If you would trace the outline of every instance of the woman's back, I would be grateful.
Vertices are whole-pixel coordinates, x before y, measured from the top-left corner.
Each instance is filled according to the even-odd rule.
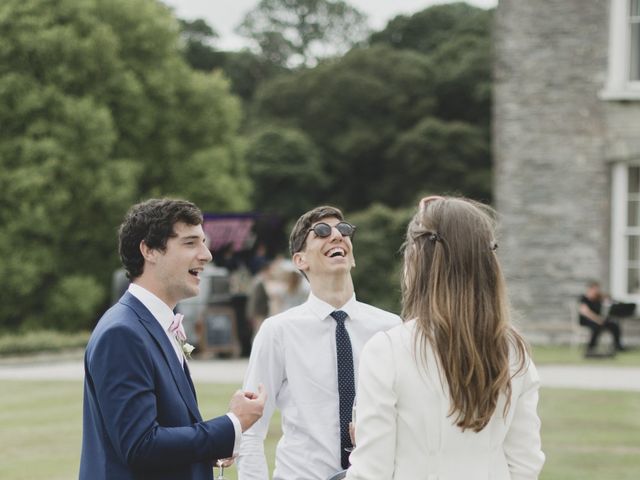
[[[355,450],[347,479],[484,479],[489,480],[536,479],[545,460],[540,445],[540,421],[536,412],[539,384],[535,367],[529,362],[526,341],[512,328],[505,283],[497,253],[495,212],[490,207],[468,199],[432,196],[421,200],[418,210],[408,225],[404,249],[402,288],[403,317],[413,320],[384,334],[375,335],[361,354],[358,387],[358,409]]]
[[[448,389],[438,369],[433,350],[427,350],[426,363],[416,358],[414,344],[415,322],[411,321],[373,337],[363,351],[359,371],[356,441],[357,447],[352,456],[353,467],[349,471],[347,479],[479,479],[500,480],[537,478],[544,461],[539,438],[540,421],[535,411],[539,383],[535,368],[531,362],[527,369],[512,380],[512,401],[505,420],[502,414],[505,398],[501,397],[498,405],[488,425],[478,433],[458,427],[451,416]]]

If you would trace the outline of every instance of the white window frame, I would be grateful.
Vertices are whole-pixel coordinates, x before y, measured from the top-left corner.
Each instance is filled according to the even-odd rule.
[[[630,50],[631,32],[629,19],[630,5],[630,0],[610,0],[610,7],[609,43],[608,54],[608,75],[605,87],[600,93],[600,98],[607,100],[640,100],[640,81],[630,81]]]
[[[635,163],[619,162],[612,165],[611,206],[611,249],[610,288],[612,297],[619,301],[640,302],[640,294],[629,294],[628,289],[627,273],[628,263],[628,243],[627,239],[629,234],[640,234],[640,227],[628,227],[627,222],[628,188],[628,175],[630,167],[640,167],[640,162]]]

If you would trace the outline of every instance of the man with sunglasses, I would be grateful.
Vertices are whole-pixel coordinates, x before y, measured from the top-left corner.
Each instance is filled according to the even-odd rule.
[[[307,302],[265,320],[255,338],[244,383],[245,388],[254,388],[261,382],[270,393],[261,419],[244,433],[238,461],[239,480],[267,480],[269,476],[263,447],[271,417],[277,408],[281,413],[283,433],[277,448],[273,480],[325,480],[337,471],[347,468],[350,443],[348,429],[355,392],[355,380],[360,351],[371,335],[401,323],[400,318],[396,315],[357,301],[350,271],[355,265],[352,241],[356,228],[344,220],[341,210],[323,205],[303,214],[294,225],[290,238],[290,251],[293,263],[310,283],[310,294]]]

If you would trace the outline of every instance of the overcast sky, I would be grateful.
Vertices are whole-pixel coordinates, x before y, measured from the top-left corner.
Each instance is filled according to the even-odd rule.
[[[238,49],[245,45],[244,40],[233,33],[235,27],[239,24],[246,13],[254,8],[260,2],[256,0],[161,0],[166,4],[173,8],[176,14],[180,18],[191,20],[197,18],[204,18],[216,31],[220,35],[220,39],[215,43],[218,48],[231,50]],[[434,4],[451,2],[434,0],[348,0],[349,3],[368,15],[369,25],[376,30],[383,28],[390,19],[400,14],[412,14]],[[478,7],[485,8],[495,7],[498,0],[468,0],[467,3]]]

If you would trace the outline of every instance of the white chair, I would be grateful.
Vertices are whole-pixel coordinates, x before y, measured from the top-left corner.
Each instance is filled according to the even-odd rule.
[[[568,318],[570,323],[569,327],[570,333],[570,346],[574,348],[578,348],[586,345],[589,339],[589,329],[580,325],[579,321],[578,300],[576,299],[570,299],[567,303]]]

